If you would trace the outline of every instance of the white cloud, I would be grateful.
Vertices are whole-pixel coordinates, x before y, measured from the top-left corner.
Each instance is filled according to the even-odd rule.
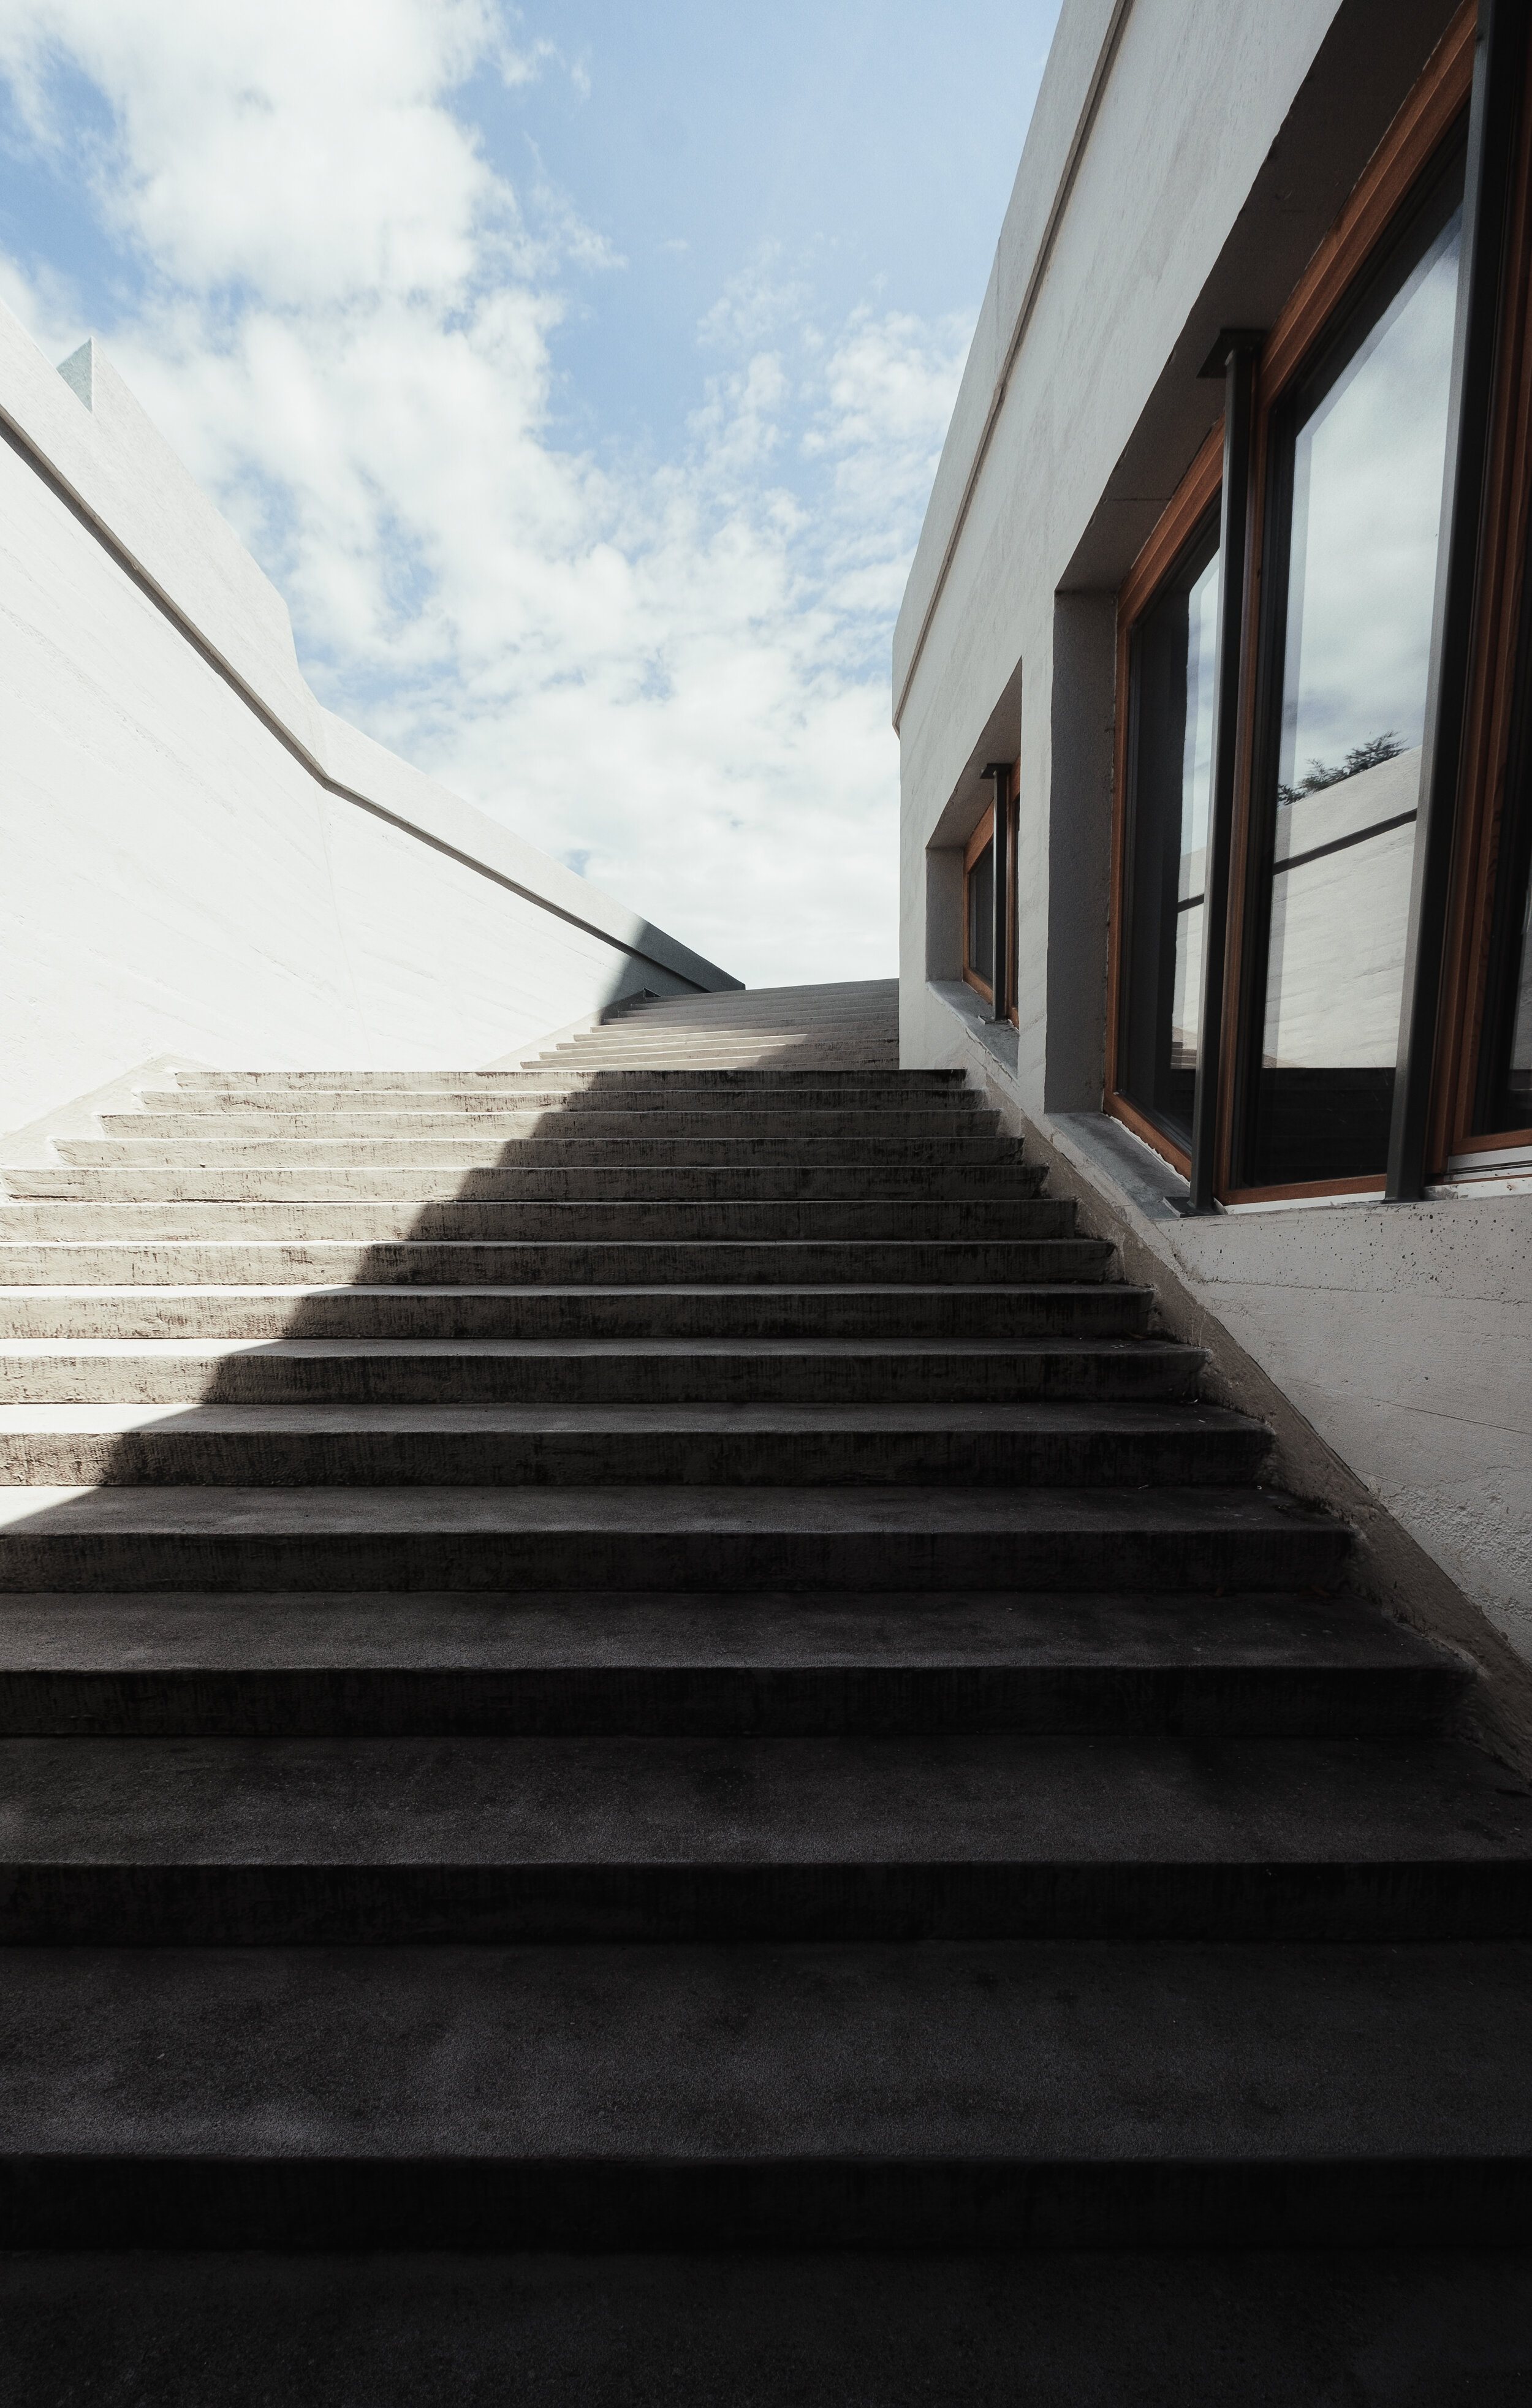
[[[883,974],[895,966],[897,754],[888,725],[887,633],[952,399],[967,328],[862,310],[838,331],[806,324],[803,281],[764,255],[720,299],[706,330],[731,363],[709,381],[678,457],[643,473],[559,448],[551,431],[551,345],[572,276],[613,270],[613,256],[565,196],[510,188],[451,104],[464,79],[486,64],[513,83],[559,65],[551,44],[514,42],[488,0],[267,0],[258,11],[199,0],[0,0],[0,60],[36,141],[67,145],[50,63],[65,57],[106,95],[116,131],[91,170],[102,220],[144,269],[143,297],[107,337],[122,374],[289,595],[305,663],[326,699],[609,890],[752,981]],[[62,351],[69,297],[7,271],[6,298]]]

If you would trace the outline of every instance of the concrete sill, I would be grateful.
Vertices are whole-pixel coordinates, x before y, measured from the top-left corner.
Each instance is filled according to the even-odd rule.
[[[928,982],[930,990],[965,1024],[968,1035],[982,1046],[1014,1080],[1019,1057],[1019,1032],[1008,1023],[998,1024],[988,1018],[986,1006],[976,991],[961,981]]]

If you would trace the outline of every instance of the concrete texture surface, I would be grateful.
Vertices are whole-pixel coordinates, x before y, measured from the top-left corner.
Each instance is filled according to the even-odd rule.
[[[384,2401],[429,2408],[1521,2408],[1532,2386],[1532,2255],[1525,2251],[1153,2252],[998,2257],[936,2256],[483,2257],[60,2256],[0,2258],[0,2366],[29,2408],[374,2408]]]
[[[136,2196],[142,2243],[226,2245],[332,2245],[345,2229],[372,2245],[560,2244],[580,2232],[588,2245],[825,2243],[1241,2244],[1516,2239],[1532,2209],[1528,1951],[1525,1945],[1164,1944],[995,1946],[33,1949],[15,1952],[0,2010],[8,2074],[0,2112],[0,2236],[84,2247],[121,2229],[125,2200]]]
[[[804,1280],[829,1217],[872,1199],[863,1174],[951,1177],[940,1135],[811,1136],[826,1116],[695,1109],[654,1087],[623,1125],[711,1125],[710,1138],[614,1133],[587,1142],[588,1194],[437,1201],[141,1197],[91,1186],[135,1168],[77,1140],[77,1200],[17,1201],[13,1241],[52,1274],[0,1295],[6,1436],[35,1475],[50,1449],[89,1449],[98,1485],[10,1485],[0,1520],[0,2242],[220,2250],[1470,2244],[1532,2230],[1527,1787],[1458,1735],[1475,1683],[1460,1659],[1343,1594],[1348,1530],[1255,1482],[1259,1424],[1197,1401],[1198,1349],[1148,1334],[1152,1297],[1068,1239],[1007,1235],[1049,1198],[991,1192],[967,1242],[863,1233],[855,1283]],[[301,1251],[318,1218],[366,1274],[357,1286],[249,1283],[247,1235],[274,1219]],[[791,1039],[795,1010],[839,1066],[886,1043],[889,1009],[757,1005],[742,1052]],[[632,1185],[704,1145],[741,1188],[680,1201],[644,1242],[609,1242],[662,1189]],[[747,1200],[751,1118],[772,1121],[773,1169],[830,1174],[815,1194],[756,1197],[777,1234],[729,1234]],[[165,1118],[283,1157],[284,1096]],[[693,1010],[727,1035],[726,1000],[630,1016],[620,1040],[642,1070],[645,1025],[683,1068]],[[580,1245],[439,1233],[578,1212]],[[444,1088],[391,1084],[387,1120],[445,1129]],[[751,1259],[699,1283],[686,1211],[714,1214],[714,1252]],[[115,1226],[132,1275],[95,1288],[76,1271]],[[961,1135],[981,1116],[930,1081],[920,1117]],[[162,1254],[200,1244],[226,1275],[160,1278]],[[418,1277],[478,1249],[478,1283]],[[910,1246],[948,1251],[942,1275],[911,1281]],[[899,1117],[898,1091],[869,1084],[864,1117]],[[985,1169],[1032,1168],[993,1134]]]

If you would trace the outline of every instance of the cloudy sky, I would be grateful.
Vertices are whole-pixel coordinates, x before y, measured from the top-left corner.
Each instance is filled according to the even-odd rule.
[[[0,294],[55,360],[91,331],[286,595],[305,668],[322,700],[750,982],[889,974],[895,967],[896,745],[887,724],[891,625],[1058,9],[1055,0],[779,0],[763,11],[727,0],[0,0]]]

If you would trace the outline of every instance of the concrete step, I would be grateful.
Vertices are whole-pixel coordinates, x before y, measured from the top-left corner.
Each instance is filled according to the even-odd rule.
[[[19,2253],[0,2260],[0,2313],[16,2396],[40,2404],[104,2400],[153,2372],[153,2408],[353,2407],[397,2398],[400,2368],[408,2367],[410,2408],[444,2408],[504,2399],[508,2366],[523,2397],[552,2408],[930,2408],[957,2395],[970,2408],[1260,2408],[1525,2407],[1532,2357],[1532,2249],[1498,2248],[911,2251],[548,2253],[165,2251]]]
[[[266,1488],[107,1486],[0,1489],[0,1589],[76,1591],[241,1590],[1066,1590],[1287,1591],[1339,1585],[1350,1545],[1350,1531],[1273,1492],[1211,1487],[1140,1491],[870,1487],[809,1489],[689,1486]]]
[[[839,1484],[1111,1489],[1251,1482],[1271,1443],[1262,1424],[1198,1403],[989,1402],[979,1404],[402,1405],[393,1404],[0,1405],[0,1484],[48,1489],[90,1484],[298,1487],[656,1484],[766,1485],[795,1489]]]
[[[988,1942],[1011,1940],[1435,1942],[1532,1940],[1532,1799],[1524,1784],[1473,1748],[1419,1740],[1083,1738],[986,1734],[883,1738],[0,1739],[0,1946],[249,1946],[404,1942]]]
[[[1439,1734],[1469,1686],[1463,1664],[1353,1597],[1142,1595],[585,1595],[506,1597],[377,1595],[14,1595],[0,1599],[0,1732],[108,1737],[479,1735],[816,1736],[987,1732],[1362,1737]]]
[[[264,1242],[255,1240],[156,1240],[146,1236],[134,1242],[0,1242],[0,1285],[204,1284],[278,1285],[362,1283],[369,1284],[1002,1284],[1104,1281],[1114,1251],[1109,1241],[1082,1239],[898,1241],[535,1242],[420,1240],[366,1243],[337,1239]]]
[[[574,1042],[539,1053],[530,1066],[562,1071],[570,1067],[597,1069],[625,1067],[758,1068],[770,1071],[812,1067],[833,1069],[897,1071],[900,1067],[897,1040],[863,1040],[852,1034],[810,1044],[774,1033],[757,1036],[724,1035],[681,1039],[637,1037],[607,1049],[593,1042]]]
[[[548,1072],[533,1068],[499,1070],[180,1072],[166,1093],[174,1097],[260,1096],[342,1092],[372,1096],[516,1092],[521,1086],[547,1083]],[[573,1075],[568,1087],[657,1083],[679,1093],[693,1088],[779,1088],[788,1092],[806,1085],[822,1085],[860,1093],[942,1094],[966,1091],[966,1075],[961,1069],[785,1068],[649,1070],[641,1068],[591,1068]]]
[[[236,1139],[240,1132],[274,1140],[394,1140],[465,1136],[503,1142],[566,1132],[610,1141],[650,1138],[733,1140],[868,1139],[942,1140],[948,1136],[995,1136],[1000,1127],[997,1114],[979,1108],[855,1110],[840,1104],[823,1110],[745,1108],[737,1103],[713,1111],[662,1103],[651,1110],[488,1107],[479,1111],[266,1110],[246,1113],[145,1112],[98,1114],[103,1137],[153,1144]]]
[[[694,1244],[783,1242],[1068,1239],[1075,1226],[1074,1200],[990,1196],[953,1202],[869,1197],[690,1202],[666,1198],[485,1201],[480,1199],[394,1203],[350,1197],[335,1202],[304,1198],[288,1202],[18,1202],[0,1205],[0,1252],[18,1243],[137,1243],[348,1240],[360,1244],[422,1240],[627,1244],[664,1240]]]
[[[1021,1144],[1008,1136],[960,1137],[944,1145],[932,1140],[873,1139],[731,1140],[659,1138],[626,1141],[620,1149],[599,1140],[562,1135],[508,1141],[448,1135],[426,1140],[315,1140],[282,1141],[254,1137],[215,1145],[204,1135],[181,1143],[140,1143],[116,1140],[57,1140],[54,1147],[64,1164],[106,1164],[155,1169],[225,1164],[232,1168],[326,1166],[514,1168],[595,1172],[623,1181],[663,1169],[666,1181],[680,1171],[719,1170],[744,1182],[771,1170],[807,1177],[882,1174],[966,1181],[971,1173],[986,1168],[1019,1169],[1024,1160]],[[34,1174],[26,1167],[0,1173],[7,1180],[23,1181]]]
[[[1208,2246],[1504,2243],[1532,2211],[1532,1947],[1520,1943],[1212,1943],[1060,1942],[946,1945],[566,1946],[14,1951],[0,1995],[0,2242],[7,2247],[473,2248]]]
[[[894,1041],[863,1042],[852,1037],[813,1044],[795,1042],[776,1034],[675,1039],[636,1038],[607,1050],[596,1044],[580,1042],[543,1051],[520,1067],[561,1076],[569,1069],[602,1071],[630,1068],[652,1069],[758,1069],[771,1074],[784,1070],[817,1070],[896,1073],[900,1068],[898,1045]]]
[[[1140,1335],[1147,1329],[1152,1290],[1103,1280],[1009,1284],[728,1284],[526,1286],[505,1284],[408,1286],[363,1282],[352,1284],[39,1284],[0,1288],[0,1340],[214,1339],[230,1340],[928,1340],[1006,1341],[1056,1338],[1092,1341]]]
[[[637,1071],[609,1077],[601,1073],[557,1079],[532,1073],[505,1074],[470,1085],[360,1087],[334,1082],[246,1089],[212,1087],[139,1091],[139,1111],[147,1115],[246,1124],[310,1113],[384,1120],[414,1116],[487,1118],[505,1109],[580,1113],[680,1111],[689,1118],[718,1111],[766,1116],[913,1110],[960,1120],[988,1108],[980,1089],[958,1084],[908,1086],[843,1073],[839,1079],[775,1081],[764,1076],[683,1074],[683,1082]]]
[[[343,1200],[353,1197],[368,1202],[499,1202],[644,1201],[663,1196],[680,1204],[707,1204],[742,1197],[755,1204],[828,1199],[842,1202],[906,1198],[924,1204],[1029,1199],[1041,1194],[1042,1174],[1017,1164],[982,1164],[943,1172],[927,1167],[861,1166],[800,1169],[770,1166],[666,1166],[662,1171],[621,1166],[525,1167],[513,1156],[509,1164],[379,1164],[365,1157],[332,1164],[279,1161],[251,1165],[222,1151],[202,1166],[139,1165],[97,1159],[77,1146],[69,1162],[1,1173],[13,1198],[121,1203],[134,1202]]]
[[[790,1341],[420,1340],[0,1340],[0,1399],[10,1405],[174,1402],[440,1404],[613,1402],[844,1405],[900,1402],[1010,1402],[1022,1398],[1188,1401],[1205,1358],[1201,1350],[1142,1338],[952,1343],[922,1340]]]

